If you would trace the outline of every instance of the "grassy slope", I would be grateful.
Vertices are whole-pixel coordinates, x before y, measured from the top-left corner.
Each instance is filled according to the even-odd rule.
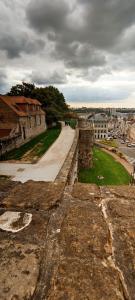
[[[72,129],[75,129],[76,127],[77,121],[74,119],[68,119],[70,120],[66,120]]]
[[[17,149],[15,149],[4,155],[2,159],[5,160],[10,160],[14,159],[17,160],[21,159],[23,155],[25,155],[28,151],[32,151],[31,152],[32,157],[36,156],[41,157],[48,149],[56,139],[59,135],[61,130],[59,127],[55,127],[55,128],[48,129],[47,131],[41,134],[34,138],[30,141],[24,145],[23,145]]]
[[[97,148],[94,148],[93,155],[94,153],[93,162],[93,168],[91,169],[83,170],[85,169],[80,170],[79,177],[79,181],[85,183],[95,183],[98,185],[116,185],[129,184],[130,176],[123,166],[121,164],[114,160],[114,158],[110,155]],[[98,179],[97,176],[102,176],[105,178],[103,179]]]

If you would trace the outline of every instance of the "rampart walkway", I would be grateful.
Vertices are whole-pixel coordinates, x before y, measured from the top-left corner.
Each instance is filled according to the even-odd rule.
[[[45,299],[52,300],[58,300],[62,299],[71,300],[135,300],[135,222],[134,218],[135,214],[135,187],[126,186],[98,187],[96,185],[82,184],[77,183],[73,187],[69,186],[64,190],[64,185],[60,183],[34,182],[30,181],[24,184],[18,183],[4,198],[4,192],[1,200],[0,221],[0,238],[1,242],[0,251],[0,266],[1,270],[0,279],[0,299],[18,299],[41,300]]]

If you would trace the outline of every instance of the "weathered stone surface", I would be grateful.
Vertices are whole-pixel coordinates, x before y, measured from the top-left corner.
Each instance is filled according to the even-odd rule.
[[[78,161],[78,165],[79,169],[82,168],[88,168],[92,167],[92,149],[94,142],[94,133],[93,128],[86,128],[82,129],[83,128],[79,129],[79,146]]]
[[[47,226],[49,219],[50,216],[46,214],[39,212],[41,213],[33,213],[32,211],[32,220],[30,224],[22,230],[16,233],[9,232],[4,230],[0,230],[0,240],[5,239],[10,239],[16,241],[14,240],[24,243],[32,243],[41,244],[41,246],[45,243],[45,239],[46,235]],[[1,214],[5,211],[0,211],[0,215]]]
[[[32,219],[28,226],[15,233],[0,229],[0,267],[1,271],[0,278],[0,299],[9,300],[19,299],[48,300],[135,300],[135,223],[134,219],[135,213],[135,187],[102,187],[100,188],[95,185],[82,184],[78,183],[73,186],[68,186],[64,191],[63,184],[27,182],[26,184],[18,184],[2,202],[5,206],[0,211],[0,216],[4,213],[9,211],[14,212],[21,212],[20,219],[13,223],[13,228],[20,228],[24,221],[25,214],[28,213],[32,215]],[[0,222],[4,219],[0,218]]]
[[[11,191],[18,183],[16,182],[14,182],[9,179],[4,177],[5,176],[0,176],[0,203],[1,205],[1,201],[5,198],[4,197],[8,196],[8,195]]]
[[[0,299],[4,300],[7,299],[12,299],[16,300],[29,299],[33,295],[38,277],[39,273],[40,249],[36,245],[17,243],[9,239],[7,240],[1,241],[0,250],[0,267],[1,271],[0,278]]]
[[[96,198],[94,199],[99,199],[100,201],[100,188],[95,184],[86,184],[76,183],[75,185],[74,183],[72,194],[73,197],[81,200],[90,200]]]
[[[47,210],[57,206],[62,197],[64,188],[64,184],[62,183],[37,182],[29,181],[25,183],[24,184],[20,183],[13,189],[8,197],[3,200],[2,205],[3,207],[8,208],[13,208],[15,207],[19,209],[30,209],[43,210]]]
[[[107,187],[106,191],[110,192],[110,197],[107,196],[107,201],[106,205],[107,221],[109,225],[110,230],[110,234],[112,238],[112,243],[115,261],[116,264],[119,269],[122,278],[124,286],[125,284],[125,289],[127,289],[128,299],[135,299],[135,187],[115,187],[111,188]]]
[[[50,217],[42,213],[32,213],[32,220],[28,227],[25,228],[16,233],[9,232],[5,230],[0,230],[0,238],[1,242],[0,247],[0,267],[1,271],[0,280],[0,299],[30,299],[34,293],[37,284],[39,273],[42,264],[43,248],[45,252],[45,248],[47,229],[47,225]],[[0,214],[2,215],[3,211],[1,211]]]
[[[126,199],[128,201],[130,199],[135,199],[135,186],[131,186],[133,187],[129,186],[125,185],[126,186],[112,186],[106,187],[108,193],[109,192],[113,197],[113,195],[119,197],[119,198],[122,197]]]
[[[55,299],[59,300],[63,299],[86,300],[86,299],[93,300],[120,300],[125,298],[122,296],[122,292],[120,289],[118,276],[111,267],[105,266],[103,264],[100,260],[96,259],[96,260],[89,258],[89,261],[78,261],[74,259],[65,258],[63,261],[62,259],[58,269],[57,277],[52,282],[53,287],[50,291],[48,298],[46,298],[50,300]]]
[[[57,271],[52,278],[51,283],[51,287],[48,294],[48,299],[78,299],[82,300],[86,299],[97,300],[108,300],[124,299],[122,291],[120,287],[120,281],[118,272],[112,266],[109,259],[112,253],[110,242],[110,238],[107,224],[102,215],[102,212],[99,206],[93,201],[87,199],[87,201],[76,199],[76,202],[72,199],[68,213],[64,220],[59,237],[60,256]],[[80,197],[80,193],[78,193],[79,199]],[[77,196],[77,190],[76,192],[76,198]]]

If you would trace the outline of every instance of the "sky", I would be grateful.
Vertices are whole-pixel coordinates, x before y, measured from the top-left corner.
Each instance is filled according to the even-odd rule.
[[[63,92],[66,100],[70,105],[79,107],[83,106],[116,107],[135,107],[135,0],[51,0],[0,0],[0,93],[5,93],[9,91],[11,86],[25,81],[34,83],[39,86],[53,85]]]

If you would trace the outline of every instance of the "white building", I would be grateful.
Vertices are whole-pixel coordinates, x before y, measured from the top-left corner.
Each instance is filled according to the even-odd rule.
[[[117,115],[116,108],[109,108],[110,115],[112,116],[116,116]]]
[[[108,126],[109,120],[107,115],[103,113],[99,113],[88,117],[88,121],[93,125],[95,134],[95,139],[103,139],[108,138]]]

